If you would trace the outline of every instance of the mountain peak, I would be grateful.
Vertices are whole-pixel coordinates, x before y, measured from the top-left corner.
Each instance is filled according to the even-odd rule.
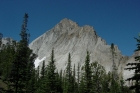
[[[78,24],[75,22],[67,18],[62,19],[59,23],[59,25],[62,25],[63,27],[67,26],[71,26],[78,27]]]
[[[67,18],[65,18],[61,20],[60,23],[66,22],[71,20]]]
[[[71,22],[75,23],[75,22],[67,18],[65,18],[61,20],[60,23]]]
[[[35,53],[39,56],[38,57],[35,62],[39,62],[40,67],[42,63],[42,60],[45,60],[45,65],[47,65],[49,60],[50,60],[50,54],[53,47],[56,50],[54,51],[56,62],[56,66],[59,72],[62,68],[62,70],[65,70],[67,62],[67,57],[70,52],[72,56],[72,67],[75,63],[75,67],[76,65],[77,67],[78,63],[82,66],[84,65],[87,49],[90,53],[91,57],[91,62],[99,62],[105,68],[106,72],[112,71],[112,54],[110,50],[110,45],[107,45],[105,40],[100,37],[96,34],[96,32],[92,26],[86,25],[85,25],[81,27],[75,22],[69,19],[65,18],[59,22],[53,29],[49,30],[49,32],[45,33],[32,42],[29,46],[33,51]],[[119,49],[116,49],[118,47],[115,47],[115,51],[116,55],[117,55],[114,59],[114,61],[116,64],[118,70],[118,74],[124,76],[124,79],[127,79],[125,78],[131,74],[122,69],[123,68],[124,68],[127,63],[131,61],[133,62],[133,59],[129,60],[128,57],[122,55]],[[122,74],[125,73],[127,74]]]

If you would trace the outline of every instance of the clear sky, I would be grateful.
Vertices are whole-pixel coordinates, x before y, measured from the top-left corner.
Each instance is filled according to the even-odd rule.
[[[70,19],[78,23],[80,26],[87,25],[93,26],[99,36],[106,40],[107,44],[111,44],[112,43],[117,44],[123,55],[128,55],[128,56],[132,55],[134,51],[136,48],[136,42],[133,37],[137,37],[140,32],[140,0],[0,0],[0,32],[3,33],[4,37],[10,37],[16,40],[20,40],[20,38],[19,34],[21,30],[21,27],[23,19],[24,13],[28,13],[29,17],[28,24],[29,33],[31,34],[30,41],[30,42],[47,31],[53,27],[63,19],[66,18]]]

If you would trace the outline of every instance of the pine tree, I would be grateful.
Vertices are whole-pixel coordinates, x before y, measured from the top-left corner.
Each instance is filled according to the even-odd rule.
[[[75,73],[75,63],[73,69],[72,82],[72,87],[73,93],[76,93],[77,87],[76,79],[75,76],[76,78]]]
[[[109,72],[103,76],[102,79],[102,88],[104,92],[102,93],[110,93],[110,88],[111,76],[110,72]]]
[[[34,71],[34,61],[36,57],[36,55],[32,53],[32,49],[31,51],[29,47],[28,48],[29,38],[29,34],[27,32],[28,28],[27,30],[28,14],[25,13],[23,22],[22,26],[21,33],[20,32],[21,39],[18,43],[16,47],[16,50],[15,57],[14,61],[12,65],[12,69],[10,75],[9,80],[11,83],[11,88],[14,88],[12,89],[15,93],[22,92],[20,93],[25,92],[30,92],[28,91],[32,92],[31,91],[29,88],[30,84],[29,86],[29,83],[32,77],[32,75]]]
[[[34,93],[36,89],[36,76],[35,69],[33,69],[33,72],[32,72],[30,80],[28,82],[28,90],[31,92],[29,93]],[[27,93],[28,93],[28,92],[27,91]]]
[[[54,56],[54,48],[52,51],[51,57],[51,61],[50,59],[49,63],[46,68],[47,72],[47,77],[46,75],[47,81],[47,86],[46,86],[48,89],[49,90],[45,92],[53,93],[57,91],[57,87],[56,84],[57,86],[56,77],[56,71],[55,73],[56,70]]]
[[[72,93],[73,92],[72,87],[72,75],[71,62],[71,56],[69,52],[68,59],[68,63],[66,69],[66,75],[65,79],[67,80],[65,80],[66,86],[66,91],[64,92],[68,93]]]
[[[96,62],[91,63],[92,77],[92,92],[95,93],[93,92],[100,93],[105,90],[103,90],[103,86],[102,82],[105,75],[106,74],[105,71],[104,67],[99,64],[99,63],[95,61]]]
[[[55,81],[56,85],[57,90],[56,88],[56,93],[62,93],[63,91],[62,87],[61,83],[62,85],[61,77],[58,73],[57,71],[56,76],[56,83]]]
[[[59,77],[61,82],[61,87],[63,87],[63,75],[62,77],[63,72],[61,68]]]
[[[140,57],[138,54],[135,58],[135,61],[137,62],[129,63],[128,62],[127,66],[132,66],[125,69],[128,70],[134,70],[135,72],[134,71],[134,76],[131,77],[126,80],[128,81],[132,81],[130,80],[135,81],[135,84],[130,87],[130,89],[135,89],[135,93],[140,93]],[[137,42],[137,50],[136,48],[135,52],[139,52],[140,50],[140,36],[137,38],[135,38]]]
[[[39,70],[39,66],[38,66],[36,71],[35,82],[35,86],[36,90],[35,88],[35,93],[46,93],[45,88],[46,88],[46,84],[44,83],[46,83],[45,78],[46,73],[44,76],[44,78],[39,77],[39,75],[42,74],[38,72],[41,72]],[[43,68],[43,67],[42,66],[42,68]],[[41,71],[42,73],[42,70]],[[41,76],[42,76],[43,75],[41,75]]]
[[[85,93],[85,86],[84,77],[84,73],[82,73],[81,76],[79,86],[79,93]]]
[[[35,71],[35,93],[40,93],[38,91],[40,86],[39,81],[39,65]]]
[[[77,92],[79,93],[79,89],[80,77],[80,66],[78,62],[77,73],[77,87],[78,85]]]
[[[0,33],[0,47],[1,47],[3,35],[4,34]]]
[[[61,68],[59,78],[59,86],[60,84],[59,92],[62,93],[63,93],[63,78],[62,73],[63,75],[62,70]]]
[[[45,77],[47,74],[45,70],[45,61],[43,61],[42,66],[41,73],[40,74],[41,76],[39,78],[39,67],[38,70],[37,74],[38,78],[37,83],[37,88],[36,93],[46,93],[46,77]]]
[[[110,49],[111,49],[112,57],[112,76],[113,78],[112,79],[116,80],[114,81],[118,80],[117,69],[115,62],[115,56],[116,56],[114,44],[112,42]]]
[[[111,75],[112,73],[111,84],[110,90],[111,88],[111,93],[115,92],[116,93],[118,92],[117,86],[118,88],[118,82],[119,78],[117,73],[118,71],[117,72],[117,67],[115,63],[115,56],[116,56],[114,44],[112,42],[110,49],[111,49],[112,57],[112,71]]]
[[[44,78],[45,74],[45,61],[43,61],[42,65],[41,74],[41,78]]]
[[[82,81],[84,84],[84,93],[91,93],[92,83],[91,82],[92,76],[90,62],[90,56],[88,51],[87,50],[87,55],[85,60],[85,64],[83,68],[81,69],[84,69],[83,81]]]

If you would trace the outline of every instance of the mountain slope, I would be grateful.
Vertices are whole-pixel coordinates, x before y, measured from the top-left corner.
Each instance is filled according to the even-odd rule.
[[[50,54],[53,47],[56,61],[56,66],[58,70],[62,69],[64,70],[66,66],[68,57],[68,53],[71,53],[72,59],[72,65],[74,65],[75,63],[76,67],[79,62],[81,66],[84,64],[87,49],[90,52],[91,62],[97,61],[102,65],[104,66],[107,72],[112,70],[112,63],[113,63],[111,58],[112,58],[110,49],[110,45],[107,45],[105,40],[98,36],[96,32],[93,27],[86,25],[82,27],[81,27],[75,22],[66,18],[62,20],[56,25],[56,26],[39,37],[32,42],[31,43],[29,46],[33,51],[33,52],[37,54],[38,56],[37,60],[42,59],[42,58],[46,60],[46,64],[47,64],[50,58]],[[115,51],[117,56],[115,58],[115,62],[118,69],[118,72],[120,75],[125,73],[124,68],[129,59],[129,57],[122,55],[121,52],[115,44]],[[42,63],[43,62],[40,62],[40,66]],[[125,75],[124,78],[126,78]]]

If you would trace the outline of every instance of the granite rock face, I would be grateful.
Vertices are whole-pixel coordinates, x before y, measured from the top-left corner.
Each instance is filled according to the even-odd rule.
[[[104,66],[107,72],[112,70],[112,57],[110,49],[110,45],[107,45],[106,41],[97,35],[97,34],[93,27],[86,25],[82,27],[81,27],[75,22],[66,18],[62,20],[55,26],[55,27],[48,31],[47,31],[42,35],[38,37],[38,38],[31,42],[29,46],[33,51],[35,53],[38,55],[38,59],[41,59],[45,57],[46,66],[50,58],[50,56],[52,48],[54,48],[54,54],[56,62],[56,66],[58,70],[62,69],[64,70],[66,66],[68,57],[68,53],[71,53],[72,61],[72,65],[74,65],[75,63],[76,67],[79,62],[81,66],[85,64],[84,63],[86,55],[86,51],[88,50],[90,54],[91,63],[96,61],[98,62],[103,66]],[[117,56],[115,58],[115,63],[118,69],[118,74],[124,76],[124,79],[128,77],[125,77],[130,74],[126,71],[124,71],[124,68],[128,62],[132,61],[135,59],[132,57],[128,57],[121,54],[121,52],[115,44],[115,51]],[[41,66],[42,62],[41,61],[39,65]]]
[[[11,44],[13,40],[13,39],[8,37],[4,37],[3,39],[2,37],[2,44],[6,45],[7,44]]]

